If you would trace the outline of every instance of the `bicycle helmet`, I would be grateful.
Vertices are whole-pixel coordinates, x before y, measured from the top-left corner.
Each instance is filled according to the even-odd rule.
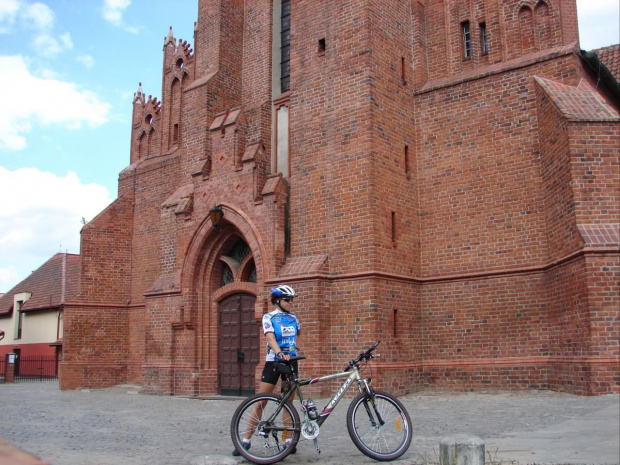
[[[271,289],[271,300],[274,304],[283,298],[293,298],[297,296],[293,288],[287,285],[279,285]]]

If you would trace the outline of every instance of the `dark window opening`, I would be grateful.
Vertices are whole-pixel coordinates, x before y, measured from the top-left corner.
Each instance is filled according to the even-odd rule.
[[[281,57],[280,61],[281,71],[280,80],[281,94],[290,90],[290,22],[291,4],[290,0],[282,0],[281,9]]]
[[[257,277],[256,268],[254,265],[249,272],[247,281],[252,283],[256,283],[257,281],[256,282]]]
[[[20,311],[18,311],[17,320],[17,325],[16,338],[14,339],[21,339],[22,337],[24,313]]]
[[[393,338],[396,339],[397,339],[398,335],[398,320],[397,315],[398,317],[398,311],[397,309],[393,309]]]
[[[325,38],[321,38],[323,39],[319,39],[318,44],[318,53],[321,55],[325,53],[326,47],[326,43]]]
[[[235,260],[240,263],[248,256],[251,254],[251,250],[247,243],[246,244],[243,240],[239,240],[235,245],[229,254],[229,256]]]
[[[410,173],[409,153],[409,149],[408,145],[405,145],[404,148],[404,163],[405,173],[408,177]]]
[[[401,57],[401,80],[402,84],[406,84],[407,80],[405,79],[407,78],[406,73],[406,62],[405,57]]]
[[[173,132],[172,141],[174,142],[178,142],[179,134],[179,127],[178,123],[173,125]]]
[[[463,51],[465,58],[471,58],[472,54],[471,34],[469,21],[466,21],[461,24],[462,29]]]
[[[487,36],[486,23],[483,22],[479,24],[480,30],[481,51],[482,55],[484,55],[488,54],[488,47]]]
[[[234,275],[232,271],[229,266],[225,265],[222,267],[224,268],[222,273],[221,286],[223,286],[231,283],[234,282]]]
[[[396,242],[396,212],[391,211],[391,239],[393,244],[397,243]]]

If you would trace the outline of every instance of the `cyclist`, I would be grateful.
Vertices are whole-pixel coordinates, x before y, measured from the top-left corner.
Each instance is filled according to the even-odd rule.
[[[279,360],[289,360],[291,356],[296,356],[301,326],[295,314],[291,312],[293,300],[296,296],[294,289],[287,285],[279,285],[271,289],[271,302],[276,306],[275,310],[265,314],[262,319],[263,332],[267,340],[267,349],[266,362],[262,374],[258,393],[269,393],[273,392],[280,376],[284,381],[284,375],[280,375],[277,371],[275,363]],[[242,440],[243,447],[247,450],[250,446],[250,439],[257,424],[248,424],[248,429],[245,436]],[[263,406],[257,405],[253,418],[260,418]],[[232,453],[233,456],[240,456],[239,451],[235,448]],[[297,360],[291,364],[297,371]],[[289,400],[293,401],[294,393]],[[295,449],[290,453],[296,453]]]

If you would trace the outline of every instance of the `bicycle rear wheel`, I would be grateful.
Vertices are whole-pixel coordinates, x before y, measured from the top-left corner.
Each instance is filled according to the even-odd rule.
[[[379,461],[388,461],[396,459],[405,453],[409,447],[412,439],[411,421],[407,411],[400,401],[388,393],[376,390],[374,394],[375,399],[373,407],[372,397],[367,393],[360,394],[354,398],[348,409],[347,416],[347,424],[349,435],[358,449],[367,456]],[[383,425],[379,424],[382,419]]]
[[[263,465],[274,463],[283,459],[291,452],[299,441],[300,433],[300,420],[298,412],[290,402],[282,404],[279,395],[259,393],[244,400],[235,411],[231,423],[231,438],[236,448],[244,458],[252,462]],[[251,437],[251,445],[247,450],[241,445],[242,439]],[[289,440],[290,444],[284,444]]]

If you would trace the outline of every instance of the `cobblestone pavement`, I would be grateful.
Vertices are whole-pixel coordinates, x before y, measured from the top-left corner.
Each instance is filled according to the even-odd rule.
[[[0,436],[14,445],[55,465],[206,465],[243,463],[244,459],[231,457],[230,419],[240,399],[223,398],[207,400],[140,395],[137,386],[127,385],[98,390],[60,391],[56,382],[0,384]],[[414,429],[414,439],[408,452],[393,464],[437,464],[439,460],[439,444],[442,437],[454,434],[467,434],[480,437],[485,442],[487,464],[620,464],[619,396],[582,397],[547,391],[524,392],[454,393],[423,392],[401,397],[410,414]],[[312,441],[300,442],[297,454],[287,457],[282,463],[340,465],[378,463],[360,454],[348,436],[345,418],[348,403],[344,398],[323,426],[319,437],[320,455],[316,451]],[[324,399],[315,399],[320,409],[326,403]]]

